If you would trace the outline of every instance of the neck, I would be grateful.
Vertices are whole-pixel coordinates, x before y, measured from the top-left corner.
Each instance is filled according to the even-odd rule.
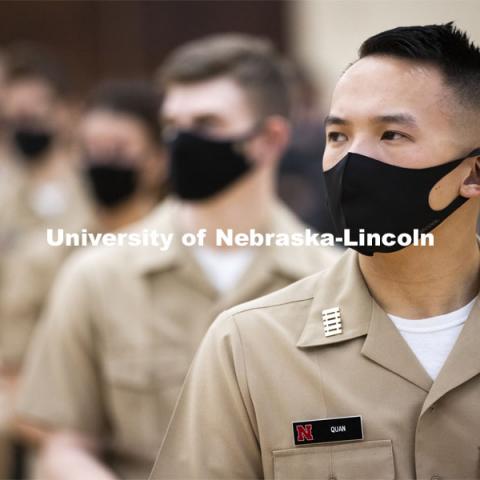
[[[63,174],[66,168],[68,168],[71,154],[66,150],[61,150],[59,147],[53,146],[40,158],[31,164],[26,164],[25,166],[28,172],[29,178],[34,182],[39,182],[39,183],[53,179]]]
[[[435,247],[409,247],[396,253],[386,254],[376,254],[372,257],[359,255],[360,268],[371,293],[377,302],[387,313],[411,319],[425,318],[451,312],[464,306],[478,294],[480,286],[480,253],[474,225],[468,229],[454,215],[434,231],[435,239]]]
[[[56,171],[60,165],[55,155],[51,154],[47,154],[42,158],[37,160],[31,164],[27,164],[26,167],[28,170],[30,178],[40,181],[45,180],[51,177]]]
[[[96,221],[100,230],[106,232],[114,232],[140,220],[151,211],[155,203],[154,199],[149,196],[139,194],[125,203],[114,208],[109,208],[99,207],[96,213]]]
[[[202,228],[207,229],[207,234],[205,244],[215,248],[215,229],[231,229],[236,233],[245,233],[252,229],[259,229],[264,228],[268,221],[274,199],[274,179],[272,173],[266,169],[257,171],[253,174],[242,179],[226,191],[221,193],[210,200],[202,202],[186,202],[182,204],[179,219],[181,229],[185,231],[196,231]]]

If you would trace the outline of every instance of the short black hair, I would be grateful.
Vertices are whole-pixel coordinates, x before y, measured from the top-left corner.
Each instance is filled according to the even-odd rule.
[[[105,110],[110,112],[128,115],[137,119],[145,126],[153,141],[159,145],[162,144],[160,120],[159,115],[161,100],[160,96],[149,82],[133,79],[116,79],[106,81],[98,85],[93,91],[87,99],[86,106],[86,111],[99,110]]]
[[[438,68],[444,78],[446,84],[453,89],[463,106],[469,108],[480,109],[480,48],[471,41],[467,34],[456,27],[453,21],[445,24],[400,27],[379,33],[365,40],[359,50],[359,58],[375,55],[384,55],[406,59]]]

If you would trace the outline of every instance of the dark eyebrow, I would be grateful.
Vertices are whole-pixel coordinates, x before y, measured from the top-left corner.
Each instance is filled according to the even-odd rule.
[[[394,123],[416,127],[417,123],[414,116],[406,113],[395,114],[383,115],[372,118],[375,123]],[[343,125],[341,126],[349,125],[351,122],[347,120],[340,117],[330,115],[325,118],[324,124],[325,126],[334,125]]]
[[[346,120],[336,116],[332,116],[330,115],[326,117],[324,121],[324,126],[333,125],[346,125],[350,124],[350,122]]]
[[[403,113],[398,114],[384,115],[373,118],[376,123],[394,123],[412,126],[416,127],[417,123],[415,117],[409,114]]]

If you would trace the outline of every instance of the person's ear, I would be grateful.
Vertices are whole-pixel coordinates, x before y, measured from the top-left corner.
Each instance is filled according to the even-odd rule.
[[[460,195],[466,198],[476,198],[480,197],[480,156],[472,157],[471,167],[468,176],[464,180],[460,188]]]
[[[290,137],[290,125],[288,120],[281,116],[278,115],[269,117],[265,120],[261,134],[250,141],[246,147],[247,154],[254,159],[257,165],[266,166],[274,166],[278,163],[289,143]]]

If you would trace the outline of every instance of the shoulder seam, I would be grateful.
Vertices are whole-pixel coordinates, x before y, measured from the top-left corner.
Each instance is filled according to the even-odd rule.
[[[271,303],[271,304],[248,307],[238,311],[233,308],[234,311],[227,316],[234,318],[235,316],[249,311],[258,310],[286,305],[303,302],[314,299],[313,295],[308,296],[308,297],[300,299],[285,301],[277,303]],[[230,310],[225,311],[228,313]]]

